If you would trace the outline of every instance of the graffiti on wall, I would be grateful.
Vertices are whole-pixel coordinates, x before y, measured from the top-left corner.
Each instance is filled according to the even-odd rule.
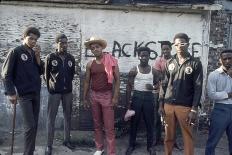
[[[157,43],[156,41],[142,42],[134,41],[134,43],[121,43],[117,41],[113,41],[113,46],[111,52],[112,55],[118,58],[123,57],[137,57],[137,49],[142,46],[149,47],[151,50],[151,54],[150,58],[151,60],[155,60],[158,56],[159,55],[156,49],[152,48],[157,45]],[[190,43],[189,49],[190,47],[191,55],[194,57],[199,57],[195,55],[200,52],[199,49],[200,46],[201,48],[201,44],[198,42],[192,42],[194,43]],[[85,50],[85,57],[94,57],[90,50],[86,49]],[[130,50],[131,49],[133,50]]]

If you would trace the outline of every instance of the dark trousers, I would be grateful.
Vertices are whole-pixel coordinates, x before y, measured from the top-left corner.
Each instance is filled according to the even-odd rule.
[[[138,126],[140,122],[141,115],[143,115],[143,117],[145,122],[147,133],[147,149],[151,148],[153,145],[153,141],[154,135],[153,137],[154,129],[154,97],[152,92],[134,91],[132,99],[132,102],[131,109],[135,111],[135,115],[132,117],[131,122],[130,134],[129,145],[133,147],[135,146],[137,131]]]
[[[157,93],[154,94],[155,107],[154,116],[155,114],[154,120],[155,118],[154,123],[155,139],[155,143],[160,142],[161,140],[162,132],[162,128],[161,117],[159,113],[158,112],[159,106],[158,97],[159,99],[159,94]]]
[[[62,101],[63,112],[64,116],[64,141],[66,142],[70,141],[70,135],[71,121],[71,117],[72,107],[73,97],[72,93],[68,93],[66,94],[49,94],[48,101],[47,120],[47,146],[52,147],[53,144],[54,134],[55,121],[59,106],[61,101]]]
[[[205,155],[215,155],[215,148],[217,145],[220,139],[223,135],[223,134],[225,130],[228,138],[229,149],[230,155],[232,154],[232,106],[231,104],[229,105],[217,103],[215,103],[214,108],[211,114],[210,126],[209,130],[209,134],[206,146]]]
[[[30,94],[22,96],[19,97],[18,102],[21,108],[23,117],[24,125],[24,155],[33,155],[33,153],[35,149],[35,145],[37,130],[39,113],[40,109],[40,94],[38,93],[33,93],[35,94]]]

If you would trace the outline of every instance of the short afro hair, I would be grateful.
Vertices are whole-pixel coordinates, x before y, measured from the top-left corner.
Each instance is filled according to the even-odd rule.
[[[58,43],[60,39],[64,39],[62,38],[68,39],[66,35],[64,34],[58,34],[55,39],[55,42]]]
[[[180,39],[185,39],[188,44],[190,39],[187,34],[183,33],[177,33],[174,37],[173,41],[175,42],[175,40],[179,38]]]
[[[159,41],[157,42],[161,44],[161,49],[163,45],[168,45],[171,49],[172,47],[172,43],[169,41]]]
[[[222,56],[222,54],[227,53],[232,53],[232,49],[226,49],[220,52],[220,59]]]
[[[137,49],[138,55],[139,57],[142,51],[147,51],[149,54],[149,56],[151,52],[150,48],[146,47],[140,47]]]
[[[23,38],[24,38],[30,35],[31,33],[37,36],[38,36],[39,39],[40,35],[39,29],[38,29],[34,27],[29,27],[25,29],[23,33]]]

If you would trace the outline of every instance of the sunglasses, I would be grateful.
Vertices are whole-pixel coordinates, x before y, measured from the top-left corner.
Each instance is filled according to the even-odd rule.
[[[176,43],[178,44],[174,44],[174,46],[185,46],[189,43]]]

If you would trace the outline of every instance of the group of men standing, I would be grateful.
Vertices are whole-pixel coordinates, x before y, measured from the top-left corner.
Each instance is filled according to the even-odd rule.
[[[147,47],[139,47],[137,50],[139,60],[139,64],[131,68],[128,75],[128,81],[126,89],[126,99],[128,110],[133,110],[134,114],[131,118],[131,123],[129,145],[125,155],[131,155],[136,146],[136,139],[137,131],[141,116],[144,118],[147,131],[147,150],[150,155],[155,155],[154,139],[154,130],[159,131],[156,135],[156,142],[161,138],[161,123],[159,117],[159,113],[164,120],[165,124],[165,136],[164,141],[165,155],[171,155],[176,141],[176,128],[178,123],[182,133],[184,144],[184,155],[194,155],[193,125],[196,123],[197,114],[202,93],[203,73],[202,65],[199,59],[192,57],[188,51],[189,42],[190,38],[184,33],[179,33],[174,36],[173,43],[177,53],[171,57],[172,43],[168,41],[161,42],[162,55],[156,59],[154,66],[149,65],[149,62],[151,50]],[[62,34],[57,35],[55,39],[56,45],[56,50],[47,56],[44,64],[40,57],[40,48],[36,43],[40,35],[39,29],[33,27],[29,27],[24,31],[23,38],[23,44],[10,51],[3,65],[2,74],[5,92],[12,104],[16,104],[18,102],[22,110],[25,134],[24,137],[24,155],[32,155],[34,154],[40,104],[41,75],[44,74],[44,78],[46,82],[49,95],[48,99],[47,120],[47,144],[45,152],[46,155],[51,155],[54,135],[55,120],[60,102],[62,102],[64,117],[64,140],[63,145],[71,149],[75,148],[70,141],[70,135],[72,104],[73,100],[72,87],[72,83],[75,72],[75,58],[67,51],[68,43],[68,39],[66,35]],[[95,58],[87,63],[86,68],[86,75],[84,85],[83,102],[84,108],[92,108],[94,127],[96,151],[93,155],[102,155],[104,152],[104,132],[106,137],[107,150],[107,154],[112,155],[116,155],[114,123],[114,106],[118,104],[120,83],[119,67],[116,59],[108,53],[102,51],[107,47],[107,42],[100,38],[92,37],[85,41],[86,48],[90,49]],[[225,130],[228,136],[230,155],[232,154],[232,67],[232,50],[223,50],[220,55],[221,67],[213,72],[209,75],[207,88],[209,97],[216,102],[212,114],[208,141],[206,147],[205,155],[214,155],[216,146],[218,142]],[[158,118],[155,122],[153,118]]]

